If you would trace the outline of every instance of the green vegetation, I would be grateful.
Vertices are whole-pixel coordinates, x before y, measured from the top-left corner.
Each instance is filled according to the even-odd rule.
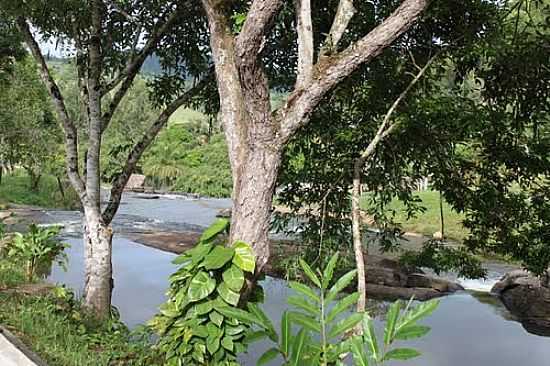
[[[59,188],[59,184],[56,177],[49,175],[43,175],[36,190],[31,189],[29,177],[23,170],[16,170],[13,174],[5,175],[0,186],[0,202],[9,203],[31,205],[42,207],[72,209],[78,207],[76,193],[69,187],[65,187],[62,194]]]
[[[392,200],[385,208],[390,212],[395,212],[395,216],[393,220],[400,225],[403,231],[422,234],[431,237],[433,234],[441,231],[440,200],[440,194],[436,191],[429,190],[416,192],[414,193],[420,200],[419,204],[426,209],[416,213],[413,217],[409,217],[407,208],[402,202],[397,199]],[[444,229],[445,238],[461,241],[469,234],[462,224],[464,215],[457,212],[445,201],[443,201]],[[363,209],[367,210],[368,200],[364,198],[361,203]]]

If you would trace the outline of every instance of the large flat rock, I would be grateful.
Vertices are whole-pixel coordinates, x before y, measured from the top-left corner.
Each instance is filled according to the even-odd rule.
[[[0,366],[48,366],[42,361],[24,345],[12,334],[4,328],[0,326]]]

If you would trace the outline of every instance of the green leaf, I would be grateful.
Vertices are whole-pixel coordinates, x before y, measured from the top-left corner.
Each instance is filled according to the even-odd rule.
[[[246,329],[245,327],[241,325],[237,326],[227,326],[226,324],[225,330],[225,334],[228,335],[234,336],[240,334]]]
[[[322,288],[321,283],[318,277],[313,271],[309,265],[302,259],[299,260],[299,261],[302,268],[304,272],[311,281],[319,288]]]
[[[234,344],[232,339],[230,336],[226,336],[221,339],[221,343],[222,347],[230,351],[233,351],[234,347]]]
[[[287,357],[289,353],[289,344],[290,346],[292,336],[291,331],[291,324],[289,316],[288,311],[284,311],[284,312],[281,319],[281,350],[283,354]]]
[[[254,324],[261,325],[261,321],[252,314],[244,310],[228,306],[229,305],[219,306],[215,305],[215,309],[227,318],[233,318],[238,320],[246,324]]]
[[[219,219],[215,222],[202,233],[200,240],[202,242],[208,242],[219,234],[225,231],[229,226],[229,220],[225,219]]]
[[[240,298],[240,294],[231,290],[225,283],[226,282],[223,282],[218,286],[217,291],[221,298],[229,304],[236,306],[237,306],[238,303]]]
[[[349,295],[340,300],[329,312],[326,317],[326,322],[329,323],[336,319],[337,316],[341,314],[354,304],[356,304],[359,297],[359,293],[355,292],[355,293]]]
[[[279,350],[276,348],[271,348],[261,355],[257,362],[257,366],[261,366],[266,364],[276,358],[279,354]]]
[[[205,298],[213,292],[216,287],[216,283],[215,279],[211,278],[208,273],[201,271],[191,280],[187,293],[190,302],[193,302],[201,300]]]
[[[289,284],[290,288],[291,288],[295,291],[307,297],[317,303],[320,303],[321,301],[319,297],[312,289],[307,286],[295,281],[290,281]]]
[[[363,318],[363,336],[370,353],[375,360],[379,360],[379,348],[374,326],[372,318],[366,313],[364,313]]]
[[[261,321],[261,325],[267,331],[270,338],[272,340],[275,342],[278,342],[278,337],[273,325],[271,321],[267,315],[261,310],[257,304],[251,303],[247,304],[248,309],[255,317]]]
[[[305,347],[307,332],[303,327],[296,336],[292,345],[292,355],[290,366],[297,366],[301,365],[301,361],[303,357],[302,353],[303,353]]]
[[[301,313],[295,312],[290,311],[289,314],[290,319],[292,322],[297,324],[303,327],[313,331],[319,334],[321,330],[320,325],[317,320]]]
[[[323,272],[322,286],[325,290],[329,285],[332,280],[334,269],[338,261],[339,255],[337,251],[331,258],[328,263]]]
[[[385,354],[384,359],[385,360],[392,360],[390,359],[399,360],[406,360],[411,359],[417,357],[421,355],[421,353],[414,349],[408,348],[398,348],[390,351]]]
[[[400,311],[402,307],[402,302],[398,300],[391,305],[386,317],[386,324],[384,334],[384,344],[387,346],[391,344],[396,330],[396,326]]]
[[[351,339],[351,340],[350,344],[354,362],[354,365],[361,366],[369,366],[369,360],[367,355],[364,349],[363,344],[361,337],[355,336]]]
[[[216,246],[205,258],[203,264],[204,268],[209,270],[221,268],[233,258],[234,252],[233,248],[229,248],[221,246]]]
[[[233,263],[238,267],[244,271],[251,272],[249,273],[254,273],[255,267],[255,260],[253,252],[249,245],[241,241],[236,241],[233,247],[235,251],[235,255],[233,258]]]
[[[263,331],[257,331],[249,332],[245,337],[243,341],[244,343],[249,344],[256,342],[263,339],[268,338],[268,334],[267,332],[262,330]]]
[[[208,336],[208,331],[206,327],[207,326],[201,325],[192,329],[193,335],[194,335],[201,338],[207,338]]]
[[[213,337],[209,336],[207,339],[206,345],[208,352],[212,355],[219,349],[220,345],[220,338],[218,337]]]
[[[337,323],[327,334],[328,338],[332,338],[343,335],[346,332],[351,329],[360,322],[363,318],[363,313],[355,313],[350,316]]]
[[[411,325],[420,320],[432,314],[436,310],[440,303],[438,299],[425,302],[421,303],[412,309],[406,312],[402,317],[397,327],[397,331],[398,330],[409,325]]]
[[[240,292],[243,286],[244,282],[244,274],[242,270],[238,267],[233,265],[224,271],[222,276],[225,283],[230,289],[236,292]]]
[[[402,340],[406,340],[413,339],[425,336],[429,332],[431,328],[427,326],[412,324],[413,325],[408,325],[404,327],[398,328],[394,336],[395,339]]]
[[[320,315],[320,310],[305,299],[303,297],[299,296],[289,296],[287,300],[288,304],[292,305],[305,311],[309,316],[316,317]]]
[[[221,314],[215,311],[213,311],[209,314],[209,318],[216,326],[220,327],[223,322],[224,318]]]
[[[356,276],[357,272],[356,270],[352,270],[344,275],[338,279],[334,285],[332,286],[327,295],[325,300],[328,304],[329,303],[335,299],[342,290],[350,285],[350,284]]]

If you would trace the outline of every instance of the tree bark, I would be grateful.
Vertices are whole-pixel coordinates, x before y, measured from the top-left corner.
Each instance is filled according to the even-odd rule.
[[[357,159],[354,165],[354,173],[352,195],[352,229],[353,243],[356,262],[357,274],[357,289],[359,294],[359,298],[357,304],[357,312],[365,312],[366,308],[366,275],[362,241],[361,221],[360,208],[361,186],[361,176],[363,168],[363,160]]]
[[[95,208],[87,207],[84,211],[83,223],[84,227],[85,265],[85,282],[83,306],[91,312],[99,319],[105,319],[110,315],[112,291],[113,287],[112,268],[111,253],[112,255],[112,228],[102,222],[100,213]]]

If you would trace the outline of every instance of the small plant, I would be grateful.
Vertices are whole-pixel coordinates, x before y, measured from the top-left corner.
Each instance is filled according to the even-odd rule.
[[[297,282],[290,282],[290,286],[301,296],[290,296],[287,302],[299,311],[287,311],[282,315],[280,336],[275,334],[276,346],[265,352],[258,361],[258,365],[263,365],[280,355],[284,361],[284,365],[344,365],[344,359],[351,353],[355,365],[365,366],[374,365],[380,366],[386,361],[394,359],[405,360],[421,355],[418,351],[408,348],[391,348],[396,341],[411,339],[424,336],[431,328],[417,324],[418,321],[432,313],[438,305],[438,301],[430,301],[412,308],[412,300],[403,308],[402,302],[398,301],[391,306],[387,316],[383,346],[379,346],[374,329],[373,322],[368,313],[353,313],[350,309],[358,301],[358,293],[354,292],[343,297],[339,296],[342,291],[349,286],[356,276],[356,270],[345,273],[330,287],[339,254],[334,254],[323,271],[314,272],[309,265],[302,260],[300,262],[303,272],[316,287],[312,288]],[[266,317],[258,324],[266,330],[273,327]],[[354,331],[358,327],[363,335],[355,335]],[[298,325],[299,331],[294,335],[292,331]]]
[[[38,267],[42,265],[47,266],[51,265],[55,260],[62,268],[66,269],[67,257],[63,250],[69,247],[68,244],[63,243],[55,238],[59,233],[59,227],[51,227],[43,228],[31,223],[28,233],[16,233],[8,245],[7,255],[8,259],[12,259],[19,262],[23,262],[26,266],[26,273],[27,281],[31,282],[36,273]]]
[[[160,309],[160,313],[150,322],[150,326],[160,334],[159,348],[165,355],[165,364],[171,366],[196,365],[211,365],[238,366],[237,355],[245,351],[248,343],[255,338],[249,323],[260,321],[254,315],[256,307],[250,303],[249,311],[237,309],[241,299],[241,291],[245,283],[245,272],[254,273],[255,267],[255,260],[250,246],[237,240],[231,247],[224,246],[222,241],[218,239],[219,235],[227,231],[229,224],[227,220],[223,219],[218,221],[203,233],[197,246],[175,259],[173,263],[182,265],[180,269],[170,277],[169,299]],[[244,318],[247,322],[237,319]]]

